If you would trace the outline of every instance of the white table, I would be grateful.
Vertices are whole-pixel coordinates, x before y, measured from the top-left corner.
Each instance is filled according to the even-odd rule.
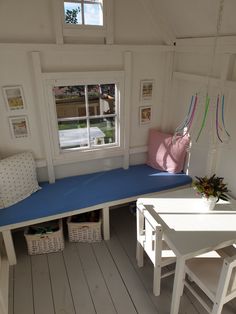
[[[137,207],[144,206],[157,222],[163,225],[164,237],[166,242],[176,255],[176,267],[170,314],[177,314],[179,311],[179,306],[183,285],[185,261],[196,256],[206,252],[228,246],[236,242],[236,204],[234,200],[230,202],[222,202],[216,205],[215,209],[211,211],[204,209],[202,200],[196,196],[195,191],[191,188],[157,194],[157,197],[137,199]]]
[[[77,128],[79,129],[75,129],[61,130],[59,132],[59,137],[60,145],[62,148],[66,148],[74,146],[84,146],[88,145],[88,132],[87,128]],[[100,139],[102,144],[104,144],[104,140],[105,134],[97,127],[90,127],[90,142],[91,140],[94,145],[96,142],[96,140]]]

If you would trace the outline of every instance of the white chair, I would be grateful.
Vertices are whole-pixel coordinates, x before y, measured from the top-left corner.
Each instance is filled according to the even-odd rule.
[[[190,283],[185,278],[184,284],[192,293],[208,312],[212,314],[220,314],[222,310],[224,304],[228,302],[232,299],[236,297],[236,255],[232,256],[228,256],[224,258],[206,258],[204,257],[194,258],[186,262],[185,271],[187,275],[191,278],[191,282],[194,282],[205,294],[208,298],[212,301],[213,305],[209,306],[204,295],[200,295],[199,291],[194,284]],[[224,251],[227,255],[231,255],[232,252],[236,252],[235,248],[232,246]]]
[[[155,296],[161,295],[160,294],[161,279],[174,273],[174,269],[168,269],[168,265],[175,263],[176,259],[174,253],[169,248],[163,239],[162,227],[140,203],[136,211],[137,222],[137,242],[136,255],[138,266],[142,267],[144,263],[144,251],[146,252],[152,262],[154,266],[153,288],[153,292]]]
[[[139,267],[143,267],[144,263],[144,250],[152,262],[154,266],[153,283],[153,293],[156,297],[160,295],[161,279],[170,275],[174,274],[175,270],[174,269],[176,258],[173,251],[167,245],[163,238],[163,233],[162,226],[158,223],[147,209],[143,205],[139,203],[137,207],[136,215],[137,221],[137,238],[136,255],[137,263]],[[236,249],[232,246],[231,246],[215,251],[208,252],[197,257],[201,258],[208,257],[212,259],[216,259],[222,257],[231,256],[236,254]]]

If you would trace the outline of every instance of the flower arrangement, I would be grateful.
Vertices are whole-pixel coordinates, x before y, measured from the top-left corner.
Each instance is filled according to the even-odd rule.
[[[215,174],[210,177],[205,176],[203,177],[196,177],[197,180],[193,182],[193,186],[197,191],[200,194],[208,199],[211,197],[213,197],[217,198],[217,202],[221,199],[226,201],[229,200],[229,196],[226,194],[231,190],[228,190],[227,186],[228,185],[223,182],[224,178],[222,177],[217,177]]]

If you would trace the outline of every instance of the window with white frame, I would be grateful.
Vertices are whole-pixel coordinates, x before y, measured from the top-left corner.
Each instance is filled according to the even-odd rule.
[[[113,83],[107,84],[77,85],[61,86],[56,86],[53,90],[55,101],[60,149],[91,148],[101,146],[117,145],[117,118],[118,114],[117,109],[117,99],[118,101],[116,85]]]
[[[71,0],[67,1],[64,1],[64,23],[68,25],[76,25],[91,26],[102,27],[104,24],[104,15],[103,0]]]
[[[55,22],[57,41],[58,43],[69,42],[74,39],[76,41],[83,43],[97,43],[101,44],[106,43],[112,44],[114,41],[114,32],[113,28],[114,20],[113,16],[114,6],[114,0],[58,0],[55,4]]]
[[[81,75],[84,79],[55,79],[45,81],[47,87],[49,98],[49,109],[51,116],[49,120],[51,124],[53,144],[55,155],[59,157],[61,153],[69,153],[68,157],[81,152],[88,154],[92,154],[92,158],[100,152],[104,156],[117,150],[123,149],[123,144],[124,128],[122,115],[123,84],[123,72],[103,72],[103,74],[96,72],[83,72]],[[97,78],[90,79],[90,75]],[[116,76],[113,80],[112,73]]]

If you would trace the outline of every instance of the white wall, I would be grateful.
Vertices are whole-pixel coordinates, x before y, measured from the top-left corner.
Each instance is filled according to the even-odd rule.
[[[42,123],[39,108],[42,104],[38,103],[36,86],[36,82],[33,74],[32,51],[39,51],[43,72],[69,72],[119,70],[124,70],[124,59],[125,51],[131,51],[131,103],[125,103],[131,113],[130,124],[130,143],[131,154],[130,159],[133,164],[145,162],[147,137],[149,127],[157,127],[161,128],[164,103],[164,96],[163,92],[166,74],[166,51],[173,49],[171,48],[155,45],[163,40],[159,36],[160,31],[153,30],[153,24],[148,17],[149,11],[144,10],[142,1],[115,1],[114,35],[115,43],[120,45],[87,45],[75,44],[55,45],[56,40],[53,19],[53,1],[37,1],[25,0],[19,3],[15,0],[2,2],[0,13],[0,87],[7,86],[22,85],[26,102],[26,107],[22,114],[27,116],[30,129],[30,137],[21,139],[15,139],[11,136],[8,119],[15,114],[7,111],[2,92],[0,94],[0,156],[3,157],[23,150],[32,150],[38,162],[38,175],[40,180],[47,180],[47,172],[45,168],[46,155],[43,143]],[[62,164],[55,167],[56,178],[69,175],[122,167],[122,157],[118,157],[85,162]],[[140,80],[149,79],[155,80],[152,103],[140,103]],[[152,120],[150,125],[139,126],[139,106],[152,104]],[[135,13],[135,19],[130,19]],[[129,45],[137,43],[141,45]],[[47,101],[44,97],[43,102]]]
[[[56,1],[50,0],[23,0],[19,1],[15,0],[1,0],[0,21],[0,42],[41,43],[56,43],[55,35],[56,31],[54,25],[55,19],[54,15],[55,11],[54,5]],[[124,44],[163,44],[163,36],[161,31],[158,27],[153,16],[153,8],[147,8],[143,1],[129,0],[130,1],[120,0],[114,0],[114,8],[115,12],[114,17],[114,39],[115,43]],[[71,39],[66,39],[67,42],[74,41]]]
[[[159,26],[160,19],[154,20],[155,13],[152,9],[157,9],[153,1],[148,0],[145,7],[142,1],[114,1],[114,45],[85,45],[77,44],[55,45],[56,39],[53,15],[53,1],[39,1],[24,0],[19,3],[15,0],[10,0],[1,2],[0,19],[0,65],[1,69],[0,82],[1,87],[5,86],[22,85],[26,101],[26,110],[22,113],[28,116],[30,128],[30,137],[25,139],[12,139],[10,132],[8,119],[10,115],[6,108],[2,93],[0,93],[0,155],[5,156],[24,150],[32,150],[39,163],[38,174],[41,181],[47,179],[47,172],[44,166],[46,155],[43,144],[42,126],[36,93],[32,62],[31,51],[40,51],[43,72],[93,71],[106,70],[124,70],[124,59],[125,51],[131,51],[131,102],[124,105],[129,107],[130,117],[130,160],[132,164],[145,162],[148,128],[155,127],[172,132],[182,120],[187,111],[191,96],[198,91],[200,96],[199,108],[204,108],[204,96],[206,89],[206,84],[200,81],[197,83],[190,80],[172,80],[172,89],[168,82],[168,77],[171,73],[171,46],[157,46],[163,42],[167,33],[161,33]],[[174,58],[175,71],[204,75],[209,75],[212,56],[212,46],[208,47],[207,39],[203,44],[189,44],[188,40],[181,41]],[[235,145],[233,136],[235,125],[234,121],[235,111],[234,105],[235,94],[231,92],[227,106],[227,125],[232,136],[231,144],[220,147],[222,154],[218,153],[217,166],[217,172],[229,182],[232,193],[236,195],[236,186],[234,177],[234,167]],[[92,161],[55,165],[56,177],[114,168],[122,166],[122,156],[111,157]],[[189,173],[193,175],[204,175],[209,169],[209,148],[211,143],[209,135],[209,128],[205,127],[198,143],[193,143],[191,154]],[[140,82],[144,79],[154,79],[154,92],[152,102],[152,120],[150,125],[139,126],[139,107],[146,104],[140,102]],[[212,73],[214,77],[220,77],[222,66],[220,53],[215,60]],[[193,136],[198,132],[201,119],[201,109],[193,129]],[[233,65],[232,79],[236,78],[236,66]],[[233,40],[228,47],[236,44]],[[228,49],[223,49],[224,53],[232,50]]]
[[[228,182],[232,194],[235,198],[236,196],[236,157],[235,159],[236,153],[236,125],[235,121],[236,113],[235,103],[236,95],[236,91],[232,91],[228,100],[228,106],[226,114],[227,128],[231,136],[231,140],[223,145],[221,144],[219,148],[219,156],[218,161],[217,170],[220,176],[226,177],[226,182]]]
[[[0,68],[2,69],[0,79],[0,87],[19,85],[23,86],[24,94],[26,101],[26,110],[21,113],[23,114],[27,114],[30,124],[30,137],[28,138],[17,139],[13,140],[10,131],[8,118],[15,115],[9,112],[3,97],[3,92],[0,93],[0,127],[1,134],[0,149],[1,155],[5,156],[6,154],[10,154],[19,151],[28,150],[32,149],[34,152],[36,157],[40,159],[43,158],[44,154],[40,134],[40,128],[39,113],[36,107],[34,99],[35,99],[34,91],[32,81],[32,76],[29,56],[27,50],[23,49],[17,49],[16,47],[1,45],[0,54]]]
[[[180,0],[176,1],[170,0],[153,0],[156,6],[165,18],[166,22],[175,32],[177,38],[181,38],[202,37],[213,36],[216,32],[216,24],[220,1],[221,0]],[[224,4],[222,17],[221,34],[229,34],[231,35],[236,33],[235,14],[236,6],[236,2],[233,0],[226,0]]]
[[[236,169],[235,164],[236,146],[236,142],[235,138],[236,134],[235,118],[236,114],[235,100],[236,94],[236,82],[233,81],[236,76],[234,58],[236,51],[236,40],[232,39],[230,45],[219,45],[217,49],[218,53],[215,55],[213,60],[212,47],[209,43],[206,46],[206,41],[198,40],[185,40],[177,41],[177,51],[175,55],[175,72],[179,72],[173,75],[171,101],[168,105],[169,116],[168,125],[172,132],[181,122],[187,113],[192,95],[198,94],[199,100],[193,126],[191,130],[192,148],[191,147],[189,174],[193,176],[200,176],[213,173],[224,177],[229,186],[232,195],[236,197]],[[224,140],[223,144],[218,141],[216,136],[215,119],[216,101],[217,95],[222,91],[225,95],[225,119],[226,127],[231,136],[230,142],[224,132],[220,134]],[[196,139],[202,122],[205,105],[205,98],[207,90],[211,100],[211,106],[208,113],[206,124],[198,141]],[[210,80],[208,86],[208,75],[220,80]],[[224,61],[232,54],[231,62]],[[190,76],[185,76],[185,73],[190,74]],[[222,79],[227,77],[227,81]]]
[[[33,0],[34,1],[26,0],[19,1],[11,0],[1,0],[0,19],[0,42],[17,42],[24,43],[29,42],[44,43],[55,42],[54,30],[53,25],[52,5],[53,1],[43,0],[39,1]]]

